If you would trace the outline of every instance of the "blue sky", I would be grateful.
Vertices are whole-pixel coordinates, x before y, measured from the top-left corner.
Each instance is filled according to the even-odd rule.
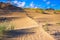
[[[49,8],[53,8],[57,10],[60,10],[60,1],[58,0],[11,0],[11,4],[15,5],[19,7],[30,8],[40,8],[44,9]],[[7,2],[7,0],[0,0],[0,2]]]

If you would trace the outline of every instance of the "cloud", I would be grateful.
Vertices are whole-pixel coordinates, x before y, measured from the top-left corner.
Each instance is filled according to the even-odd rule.
[[[26,8],[30,8],[28,7],[33,8],[39,8],[32,2],[28,5],[30,6],[25,6],[26,3],[27,2],[21,2],[16,0],[12,2],[14,3],[12,4],[15,4],[19,7],[24,7],[24,5]]]
[[[29,6],[31,8],[38,8],[38,6],[36,6],[32,1]]]
[[[24,7],[25,6],[25,2],[20,2],[16,5],[18,5],[18,7]]]
[[[30,8],[38,8],[32,1],[30,4]]]
[[[37,8],[39,7],[35,7],[33,8]]]
[[[15,4],[19,7],[24,7],[25,6],[25,2],[21,2],[16,0],[12,2],[14,3],[12,4]]]
[[[19,2],[15,0],[15,1],[12,2],[15,4],[17,4]]]
[[[32,8],[34,8],[34,3],[32,1],[30,4],[31,9]]]
[[[50,3],[50,1],[46,2],[47,5],[51,4]]]

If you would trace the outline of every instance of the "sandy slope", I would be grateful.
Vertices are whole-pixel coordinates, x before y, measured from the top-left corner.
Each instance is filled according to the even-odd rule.
[[[17,30],[15,29],[23,29],[36,27],[39,25],[33,20],[28,17],[24,17],[22,18],[21,18],[10,21],[10,24],[14,25],[16,27],[13,29]]]
[[[18,36],[14,38],[15,37],[5,39],[8,40],[54,40],[51,36],[44,31],[41,27],[38,27],[34,28],[30,29],[30,30],[34,29],[35,32],[33,33],[27,33],[19,35]],[[28,31],[28,30],[27,29],[27,31]]]
[[[38,26],[36,26],[38,24],[34,20],[30,19],[29,17],[23,18],[22,19],[16,19],[17,20],[11,21],[14,24],[16,25],[15,27],[18,28],[18,29],[15,30],[21,29],[20,28],[25,28],[24,31],[20,30],[18,32],[16,31],[16,32],[14,32],[15,33],[11,32],[11,35],[10,36],[12,35],[12,33],[13,33],[14,37],[11,37],[11,38],[5,38],[4,40],[54,40],[55,39],[43,30],[43,28],[41,27],[42,25],[40,26],[38,25]],[[29,25],[31,28],[28,29]],[[23,32],[23,34],[20,32],[21,31]],[[20,33],[20,35],[17,35],[17,33],[19,34]],[[27,32],[27,33],[24,33],[24,32]],[[17,35],[15,38],[15,35]],[[33,26],[34,28],[31,27]],[[30,32],[28,33],[29,30]],[[32,26],[30,26],[31,24]],[[31,33],[31,31],[33,32]],[[24,26],[26,26],[24,27]],[[16,34],[14,35],[14,34]],[[15,22],[16,22],[16,23]],[[23,24],[23,25],[22,25]],[[26,28],[25,27],[26,27]],[[27,28],[27,29],[26,29]],[[25,31],[26,30],[26,31]],[[17,33],[16,32],[17,32]]]
[[[5,15],[5,16],[3,15],[4,18],[5,16],[9,16],[10,18],[11,16],[18,16],[18,17],[21,17],[19,19],[17,19],[10,21],[10,24],[13,24],[15,28],[15,30],[18,30],[18,29],[25,29],[26,30],[26,32],[30,31],[31,32],[31,31],[34,31],[34,33],[24,33],[25,31],[20,30],[19,32],[16,33],[15,31],[14,33],[12,32],[11,33],[16,34],[12,36],[15,36],[15,35],[17,35],[17,37],[6,38],[4,40],[54,40],[54,38],[51,36],[49,34],[45,32],[41,26],[43,25],[41,25],[40,26],[37,24],[37,22],[34,21],[34,20],[26,16],[25,14],[17,14],[18,12],[14,12],[13,14],[7,14],[7,15]],[[36,13],[36,14],[34,14],[33,15],[32,14],[31,15],[29,14],[30,17],[37,18],[37,17],[47,17],[44,15],[42,16],[42,15]],[[20,34],[21,32],[20,31],[22,31],[23,32],[23,34]],[[17,35],[17,33],[21,35]],[[30,28],[32,28],[31,30]],[[26,29],[28,29],[27,31]],[[10,15],[12,15],[10,16]],[[49,17],[49,16],[48,16]],[[29,29],[28,28],[29,28]],[[12,35],[12,34],[11,34]]]

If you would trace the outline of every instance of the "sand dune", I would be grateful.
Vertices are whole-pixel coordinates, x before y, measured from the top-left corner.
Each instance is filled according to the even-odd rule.
[[[55,18],[54,19],[52,17],[55,17],[55,15],[51,16],[51,15],[45,15],[45,14],[42,15],[42,14],[39,14],[40,12],[39,10],[38,13],[35,13],[36,11],[33,11],[31,10],[31,11],[27,11],[28,14],[26,14],[25,10],[21,8],[14,6],[10,4],[3,3],[0,6],[2,6],[1,8],[4,9],[7,11],[1,10],[2,12],[0,13],[0,18],[2,18],[3,17],[3,20],[5,20],[6,19],[6,16],[8,19],[12,17],[17,17],[17,16],[20,17],[19,19],[14,19],[10,21],[9,24],[11,24],[14,25],[14,31],[11,30],[9,35],[8,35],[9,37],[3,38],[4,40],[56,40],[45,31],[44,30],[41,26],[43,25],[41,25],[39,26],[36,21],[36,22],[32,19],[31,18],[34,18],[34,19],[39,17],[39,18],[42,17],[42,18],[48,18],[48,17],[51,17],[54,22],[54,20],[56,21]],[[5,6],[2,6],[2,5],[5,5]],[[10,36],[12,36],[11,38]],[[6,5],[8,5],[6,6]],[[4,8],[4,7],[6,7]],[[18,10],[20,10],[18,11]],[[5,19],[4,18],[5,17]],[[31,32],[33,32],[31,33]],[[12,9],[13,8],[13,9]],[[60,15],[59,15],[60,16]],[[29,17],[30,17],[30,18]],[[59,18],[58,18],[59,19]],[[44,21],[44,20],[43,20]],[[7,22],[8,23],[8,22]],[[22,30],[23,29],[23,30]]]
[[[17,30],[15,29],[20,29],[31,28],[39,26],[38,25],[36,22],[28,17],[23,17],[25,18],[21,18],[10,21],[10,24],[14,25],[16,27],[13,29]]]
[[[34,20],[30,19],[29,17],[26,17],[26,18],[17,19],[10,22],[11,23],[15,25],[15,30],[19,30],[18,32],[17,31],[13,33],[18,36],[17,37],[12,37],[12,38],[6,38],[6,40],[56,40],[46,32],[43,30],[43,28],[37,24]],[[21,34],[19,35],[16,34],[16,32]],[[24,29],[24,31],[18,29]],[[34,32],[34,33],[28,33],[30,31],[30,32]],[[20,32],[21,31],[23,32],[23,34]],[[12,35],[13,31],[10,36]],[[27,32],[27,33],[24,33],[24,32]]]

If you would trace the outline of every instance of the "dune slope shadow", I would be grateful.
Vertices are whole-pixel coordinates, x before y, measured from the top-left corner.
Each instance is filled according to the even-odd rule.
[[[16,38],[14,37],[22,36],[28,34],[34,34],[36,32],[28,32],[28,28],[27,31],[21,30],[13,30],[9,31],[4,35],[8,35],[5,37],[10,38]]]

